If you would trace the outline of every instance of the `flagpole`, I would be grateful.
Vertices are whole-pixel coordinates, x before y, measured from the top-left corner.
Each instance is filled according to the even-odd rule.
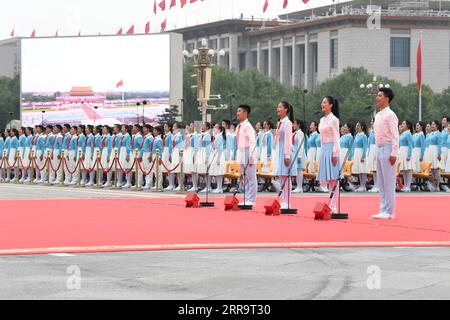
[[[122,88],[122,123],[125,124],[124,117],[124,91]]]
[[[422,79],[421,80],[421,83],[419,93],[419,121],[422,121]],[[421,53],[421,60],[422,58],[422,37],[423,33],[424,32],[420,31],[420,37],[421,49],[420,47]],[[421,70],[421,79],[422,78],[422,70]],[[421,64],[421,69],[422,69],[422,62]]]

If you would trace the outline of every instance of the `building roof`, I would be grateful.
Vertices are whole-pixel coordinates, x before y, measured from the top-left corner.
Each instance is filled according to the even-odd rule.
[[[70,96],[76,97],[79,96],[93,96],[94,94],[94,93],[91,87],[72,87],[72,89],[70,92]]]

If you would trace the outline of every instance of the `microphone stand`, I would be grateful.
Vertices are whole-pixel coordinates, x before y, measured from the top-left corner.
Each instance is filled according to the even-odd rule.
[[[291,163],[289,168],[288,175],[288,179],[286,179],[282,186],[278,195],[278,202],[285,188],[287,183],[290,181],[291,177],[290,173],[292,169],[293,166],[297,160],[298,155],[305,140],[305,135],[304,135],[295,154],[294,159]],[[288,209],[281,209],[281,214],[297,214],[298,210],[296,209],[291,209],[290,206],[290,193],[289,191],[288,198]]]
[[[250,159],[252,158],[257,146],[256,142],[252,152],[249,156],[247,160],[246,166],[244,168],[243,174],[244,182],[243,180],[244,196],[244,204],[238,206],[239,209],[245,211],[249,211],[253,209],[253,206],[249,205],[246,205],[246,182],[245,184],[246,178],[246,172],[250,164]],[[236,196],[236,193],[233,195]]]
[[[354,137],[350,146],[350,147],[347,152],[343,162],[339,171],[338,177],[335,181],[335,183],[332,191],[330,195],[329,204],[330,205],[333,198],[335,194],[337,189],[338,183],[340,181],[342,173],[346,163],[347,162],[354,143]],[[332,219],[337,220],[346,220],[350,217],[348,213],[342,213],[340,212],[341,206],[341,195],[339,191],[338,204],[338,209],[339,213],[333,213],[331,216]]]
[[[217,151],[214,151],[214,154],[212,159],[207,168],[206,177],[206,202],[200,202],[200,207],[214,207],[215,205],[215,203],[213,202],[209,202],[208,199],[209,191],[208,184],[209,178],[210,180],[209,173],[210,169],[215,158],[217,154]]]

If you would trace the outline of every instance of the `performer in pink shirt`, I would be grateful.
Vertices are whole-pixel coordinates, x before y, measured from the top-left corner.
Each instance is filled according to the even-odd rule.
[[[398,126],[399,122],[395,113],[390,109],[389,104],[394,100],[394,94],[391,88],[381,88],[376,98],[376,102],[381,111],[376,115],[374,125],[375,139],[378,150],[377,153],[377,182],[381,197],[380,212],[372,217],[376,219],[395,219],[395,196],[396,176],[399,147],[399,133]]]
[[[242,179],[243,181],[245,192],[245,203],[239,204],[251,207],[256,204],[257,185],[256,164],[256,133],[252,125],[248,120],[248,117],[251,111],[250,105],[242,105],[238,107],[237,114],[237,118],[240,123],[236,129],[237,156],[237,160],[240,165],[240,171],[243,175],[245,169],[245,178]]]
[[[330,192],[334,189],[335,182],[339,184],[338,185],[331,201],[331,208],[333,213],[338,213],[337,202],[340,190],[339,181],[339,167],[340,143],[339,116],[339,107],[338,100],[330,96],[326,96],[323,100],[321,105],[324,116],[320,121],[319,126],[321,145],[321,154],[320,152],[317,180],[328,183]]]

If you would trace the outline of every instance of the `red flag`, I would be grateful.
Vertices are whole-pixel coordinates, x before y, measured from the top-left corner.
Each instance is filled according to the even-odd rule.
[[[419,42],[417,52],[417,73],[418,91],[420,92],[422,85],[422,42],[420,39]]]
[[[117,31],[116,35],[122,35],[123,33],[123,28],[120,28],[118,32]]]
[[[116,88],[123,87],[124,83],[123,84],[123,79],[121,80],[117,83]]]
[[[302,0],[304,4],[307,4],[309,1],[310,0]]]
[[[157,4],[156,0],[154,0],[154,9],[153,10],[156,15],[157,13]]]
[[[161,24],[161,31],[165,31],[167,23],[167,17]]]
[[[190,0],[190,2],[191,4],[196,2],[198,0]]]
[[[148,22],[147,23],[145,27],[145,32],[146,34],[150,33],[150,21]]]
[[[10,36],[13,37],[15,36],[15,32],[14,28],[11,32]]]
[[[176,6],[176,0],[171,0],[170,8],[168,9],[172,9],[171,8]]]
[[[269,4],[268,0],[265,0],[265,2],[263,8],[263,13],[265,13],[267,11]]]
[[[187,1],[188,0],[180,0],[181,5],[181,9],[182,8],[186,5]]]
[[[132,25],[129,30],[128,30],[126,34],[129,35],[133,35],[134,33],[134,25]]]
[[[286,9],[288,5],[288,0],[284,0],[283,7],[283,9]]]
[[[31,35],[32,38],[36,37],[36,30],[34,29]]]
[[[165,0],[162,0],[159,4],[159,6],[163,12],[164,10],[165,12],[166,6]]]

